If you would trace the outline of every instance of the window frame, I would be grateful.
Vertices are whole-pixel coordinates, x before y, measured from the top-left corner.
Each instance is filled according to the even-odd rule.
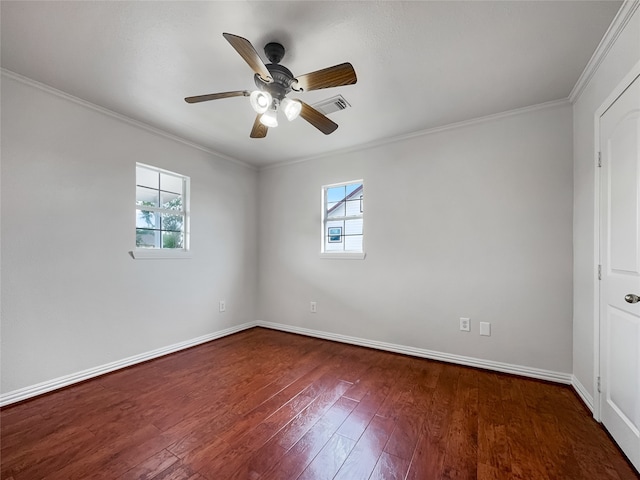
[[[137,169],[140,167],[161,174],[169,175],[180,179],[182,184],[182,210],[180,211],[166,209],[161,207],[151,206],[145,206],[143,210],[156,212],[160,214],[165,213],[169,213],[175,215],[179,215],[183,217],[183,248],[143,248],[136,246],[136,241],[134,236],[134,248],[130,253],[134,259],[182,259],[191,258],[190,247],[190,177],[179,173],[139,162],[135,163],[135,185],[136,193],[134,193],[135,201],[135,217],[134,226],[137,233],[137,211],[142,209],[137,203],[138,198],[137,193],[138,182]],[[162,229],[159,234],[162,241]],[[157,191],[162,192],[159,185]]]
[[[366,257],[365,248],[365,237],[363,203],[364,179],[360,179],[349,181],[336,183],[321,186],[321,242],[320,257],[326,259],[345,259],[362,260]],[[343,237],[340,242],[333,242],[329,240],[328,226],[327,222],[337,220],[343,220],[362,219],[362,251],[347,250],[337,251],[326,251],[326,243],[344,243]],[[345,186],[355,184],[361,184],[363,191],[356,199],[360,201],[360,214],[346,216],[346,205],[345,208],[345,215],[341,217],[328,217],[328,190],[332,188]]]

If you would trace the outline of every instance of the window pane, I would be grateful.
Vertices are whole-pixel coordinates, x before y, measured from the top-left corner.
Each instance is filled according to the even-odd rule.
[[[363,231],[363,219],[355,219],[351,220],[345,220],[345,228],[344,235],[362,235]]]
[[[343,231],[342,227],[328,227],[327,232],[327,242],[330,243],[342,243],[343,239]]]
[[[346,195],[346,190],[345,186],[340,186],[338,187],[332,187],[327,189],[327,202],[330,203],[334,202],[338,202],[344,199]]]
[[[345,216],[345,206],[344,202],[340,202],[336,203],[332,203],[328,204],[327,214],[327,218],[337,217],[341,217]]]
[[[158,190],[153,190],[149,188],[137,186],[136,189],[136,205],[147,206],[158,206]]]
[[[327,229],[336,227],[340,227],[344,232],[344,221],[342,220],[329,220],[331,221],[327,221],[326,225]]]
[[[346,203],[346,216],[360,215],[361,211],[360,207],[361,205],[360,199],[361,198],[357,197],[354,199],[348,200]]]
[[[159,172],[148,169],[140,166],[136,166],[136,181],[137,185],[144,186],[157,189],[159,188]]]
[[[173,193],[161,192],[160,195],[162,208],[180,211],[182,211],[182,199],[181,195]]]
[[[178,174],[142,165],[136,165],[136,247],[141,248],[185,248],[187,219],[184,209],[188,201],[188,178]]]
[[[143,210],[136,210],[136,228],[159,229],[159,225],[158,223],[159,219],[155,212],[151,211]]]
[[[362,181],[333,187],[325,187],[326,210],[324,214],[324,252],[363,252],[363,193],[364,189]],[[344,217],[351,218],[347,221]]]
[[[183,248],[183,234],[179,232],[166,232],[162,231],[162,248],[168,248],[166,249],[177,248]]]
[[[160,176],[160,189],[162,190],[179,194],[182,194],[182,187],[183,183],[182,178],[176,177],[177,176],[161,173]]]
[[[357,235],[355,236],[349,236],[345,237],[345,245],[344,249],[347,251],[355,251],[362,252],[363,240],[363,235]]]
[[[330,243],[327,241],[325,241],[325,252],[332,252],[343,251],[344,249],[344,242],[336,243]]]
[[[346,196],[348,196],[352,194],[354,192],[362,187],[362,185],[361,183],[357,183],[355,184],[350,184],[345,186],[346,190]]]
[[[162,213],[162,220],[161,229],[164,231],[169,231],[180,232],[183,230],[184,220],[182,215],[174,215]]]
[[[324,240],[325,246],[325,251],[335,252],[344,250],[344,221],[340,220],[327,221],[325,228],[325,236]]]
[[[159,248],[160,244],[159,240],[160,238],[160,232],[156,230],[152,230],[142,229],[136,228],[136,247],[141,248]]]

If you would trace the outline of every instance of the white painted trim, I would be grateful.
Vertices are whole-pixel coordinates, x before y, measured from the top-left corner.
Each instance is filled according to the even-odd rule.
[[[593,269],[592,274],[594,279],[593,299],[593,324],[594,328],[593,337],[593,344],[594,360],[592,378],[593,403],[592,411],[594,419],[599,422],[600,420],[600,396],[597,390],[597,380],[600,374],[600,321],[599,317],[600,313],[600,282],[598,272],[598,265],[600,265],[600,168],[598,165],[598,157],[600,150],[600,132],[599,123],[600,115],[595,115],[594,118],[595,129],[593,159],[594,179],[594,222],[593,233],[594,237]]]
[[[593,77],[620,35],[637,9],[640,5],[640,0],[625,0],[602,39],[569,95],[568,100],[574,104],[586,88]]]
[[[544,380],[568,385],[572,385],[572,375],[568,373],[558,372],[476,358],[423,349],[344,335],[270,322],[258,321],[256,326],[277,330],[360,346],[418,357],[478,368]]]
[[[594,411],[593,401],[593,397],[589,394],[587,390],[584,386],[578,379],[575,375],[571,375],[571,384],[574,389],[587,408],[593,413]]]
[[[600,220],[601,198],[600,170],[597,166],[598,154],[601,150],[600,141],[600,118],[640,74],[640,62],[639,60],[623,78],[594,113],[594,149],[593,153],[594,161],[595,176],[594,187],[595,191],[594,200],[594,274],[595,278],[593,323],[594,329],[594,355],[593,376],[594,394],[592,411],[595,420],[601,421],[601,395],[596,392],[597,379],[600,374],[600,365],[601,361],[600,354],[601,349],[600,344],[600,283],[597,279],[597,265],[601,264],[600,249]]]
[[[192,256],[190,251],[169,249],[135,249],[129,252],[133,259],[137,260],[160,259],[190,259]]]
[[[92,103],[61,91],[50,86],[3,68],[0,68],[1,75],[51,94],[121,121],[128,124],[142,129],[146,131],[177,142],[215,156],[222,160],[236,164],[255,171],[256,167],[240,160],[195,143],[178,136],[118,113]]]
[[[341,252],[343,253],[335,252],[322,252],[319,254],[320,258],[327,259],[353,260],[364,260],[367,254],[363,252]]]
[[[0,407],[24,400],[102,375],[124,368],[198,345],[257,326],[257,322],[249,322],[244,324],[236,326],[164,347],[99,366],[36,384],[0,395]]]
[[[134,356],[29,386],[0,395],[0,407],[2,407],[31,398],[121,369],[189,348],[251,328],[260,327],[355,345],[456,364],[554,382],[573,386],[591,410],[592,402],[589,395],[577,379],[571,374],[458,355],[366,339],[270,322],[256,321],[232,327]]]
[[[355,146],[323,153],[318,155],[287,161],[280,162],[258,168],[261,170],[265,170],[282,167],[313,160],[366,150],[418,137],[430,135],[498,120],[514,116],[526,114],[540,110],[556,108],[570,105],[569,99],[561,99],[499,113],[476,118],[407,134],[387,138]]]

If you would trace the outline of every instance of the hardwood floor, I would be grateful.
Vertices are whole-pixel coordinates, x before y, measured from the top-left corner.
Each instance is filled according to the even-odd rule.
[[[240,479],[261,480],[382,479],[386,480],[471,479],[634,479],[639,477],[569,387],[262,329],[255,328],[5,408],[1,412],[1,473],[5,480],[66,479],[103,479],[206,480]]]

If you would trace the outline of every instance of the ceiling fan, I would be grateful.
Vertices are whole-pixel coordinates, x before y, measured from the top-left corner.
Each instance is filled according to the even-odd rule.
[[[279,64],[285,53],[285,49],[281,44],[274,42],[268,43],[264,48],[265,54],[271,63],[265,64],[249,41],[242,37],[228,33],[223,33],[224,37],[254,71],[254,80],[258,90],[252,91],[242,90],[195,96],[185,98],[186,103],[195,103],[239,96],[249,97],[250,104],[257,114],[250,136],[252,138],[265,138],[269,127],[277,127],[277,112],[281,109],[290,122],[300,116],[326,135],[336,130],[339,126],[323,114],[301,100],[286,98],[291,91],[301,92],[355,84],[357,80],[356,73],[350,63],[344,63],[295,77],[289,69]]]

